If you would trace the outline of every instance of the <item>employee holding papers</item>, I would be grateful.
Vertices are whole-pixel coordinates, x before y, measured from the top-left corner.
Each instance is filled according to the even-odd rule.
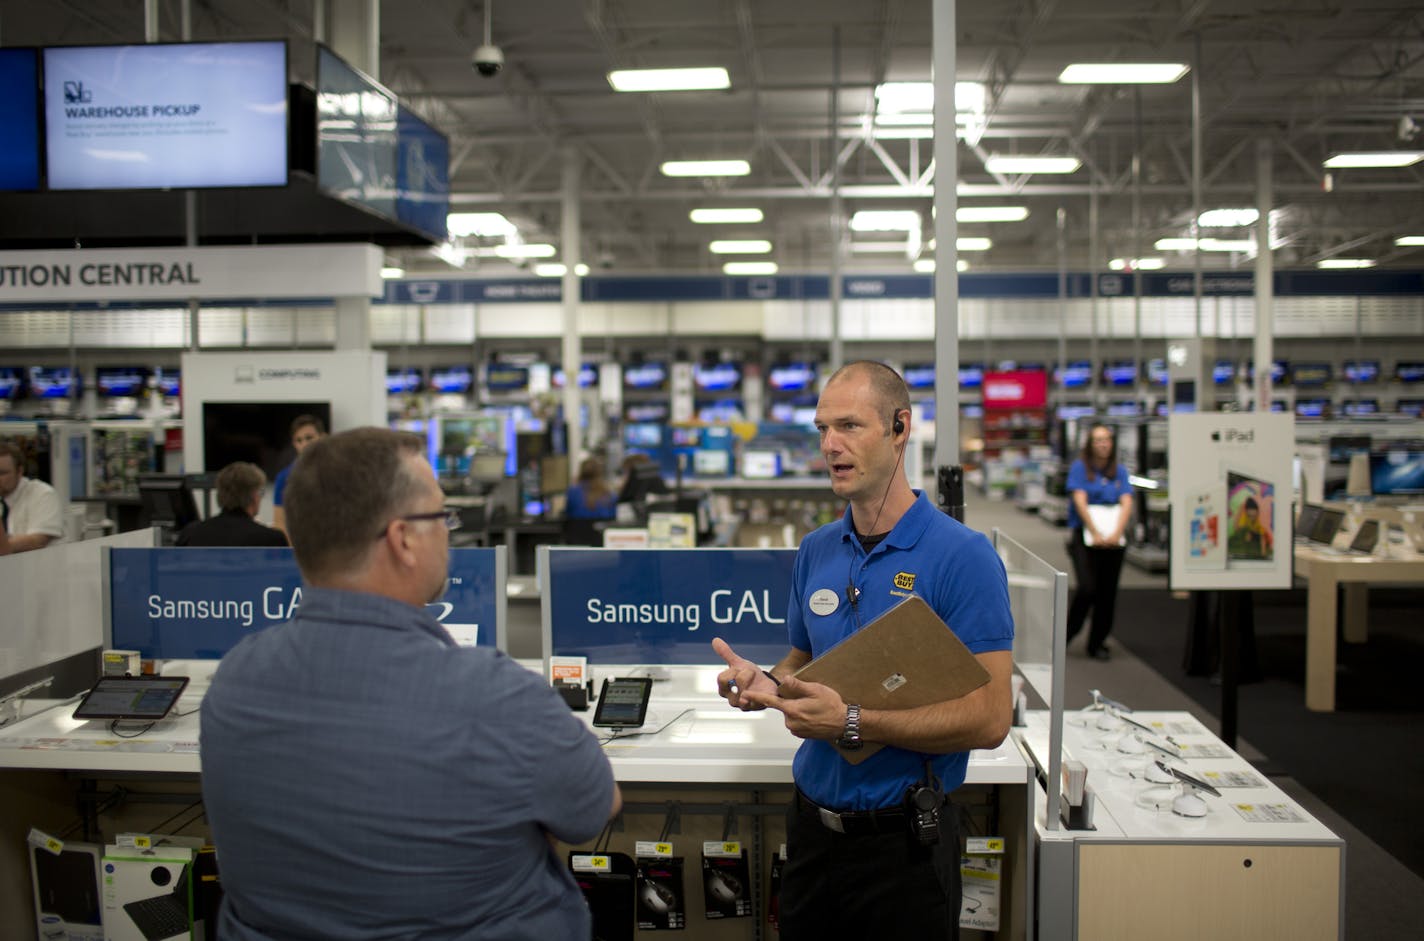
[[[1087,641],[1088,656],[1105,661],[1111,657],[1105,642],[1112,629],[1119,580],[1125,552],[1125,532],[1130,520],[1133,497],[1126,469],[1118,462],[1114,430],[1104,424],[1094,423],[1079,458],[1071,464],[1066,483],[1070,498],[1068,521],[1071,532],[1069,547],[1076,583],[1067,620],[1067,638],[1069,642],[1080,632],[1091,611],[1092,624]]]
[[[728,666],[718,676],[719,692],[737,709],[779,709],[789,730],[803,740],[792,765],[798,792],[788,814],[788,853],[781,886],[780,935],[783,939],[878,938],[956,938],[960,896],[957,815],[945,796],[963,783],[970,749],[997,747],[1010,728],[1013,627],[1004,568],[987,539],[934,508],[924,493],[910,489],[902,454],[911,441],[908,389],[896,371],[876,362],[849,363],[830,378],[818,402],[816,422],[834,493],[849,502],[849,513],[805,537],[797,553],[787,622],[791,651],[769,671],[741,657],[719,638],[712,645]],[[870,710],[845,701],[829,686],[795,679],[793,673],[912,594],[922,597],[990,674],[988,683],[959,698],[912,709]],[[886,746],[854,764],[833,743],[853,754],[868,743]]]

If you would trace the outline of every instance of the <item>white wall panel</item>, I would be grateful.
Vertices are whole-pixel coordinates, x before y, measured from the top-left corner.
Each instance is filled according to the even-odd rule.
[[[561,304],[525,303],[476,305],[476,335],[482,339],[493,338],[525,338],[558,337],[563,335],[563,309]]]
[[[244,343],[244,312],[242,308],[202,308],[199,312],[199,344],[203,349],[212,348],[241,347]]]
[[[476,340],[474,304],[455,304],[453,305],[429,305],[424,308],[424,328],[425,342],[435,344],[440,343],[467,344]]]
[[[581,305],[579,311],[579,329],[583,337],[661,336],[670,333],[671,305],[663,303],[591,303]]]
[[[689,302],[678,302],[671,305],[671,329],[678,335],[762,335],[765,322],[765,310],[769,302],[756,300],[741,301]]]

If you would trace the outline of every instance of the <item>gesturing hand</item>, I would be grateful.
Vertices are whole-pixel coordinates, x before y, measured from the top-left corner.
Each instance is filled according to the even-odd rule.
[[[727,664],[727,668],[720,672],[717,678],[719,694],[733,706],[744,711],[753,711],[765,708],[766,704],[753,701],[746,694],[753,691],[759,691],[774,696],[777,687],[774,681],[767,676],[757,664],[740,656],[722,638],[713,638],[712,643],[714,651]]]
[[[745,691],[742,699],[755,704],[755,708],[770,707],[783,713],[786,728],[798,738],[836,740],[844,733],[846,720],[846,704],[835,690],[823,684],[802,681],[788,676],[774,690],[764,691],[760,688]]]

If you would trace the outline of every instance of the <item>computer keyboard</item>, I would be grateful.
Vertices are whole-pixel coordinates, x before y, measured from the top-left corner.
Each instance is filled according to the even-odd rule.
[[[186,904],[170,894],[126,903],[123,908],[148,941],[157,941],[188,933],[192,928]]]

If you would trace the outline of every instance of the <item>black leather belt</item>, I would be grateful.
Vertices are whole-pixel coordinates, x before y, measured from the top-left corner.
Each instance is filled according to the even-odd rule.
[[[868,810],[836,811],[820,806],[805,796],[798,788],[796,792],[798,811],[802,816],[816,819],[825,829],[852,836],[885,833],[905,833],[909,825],[908,812],[901,806]]]

